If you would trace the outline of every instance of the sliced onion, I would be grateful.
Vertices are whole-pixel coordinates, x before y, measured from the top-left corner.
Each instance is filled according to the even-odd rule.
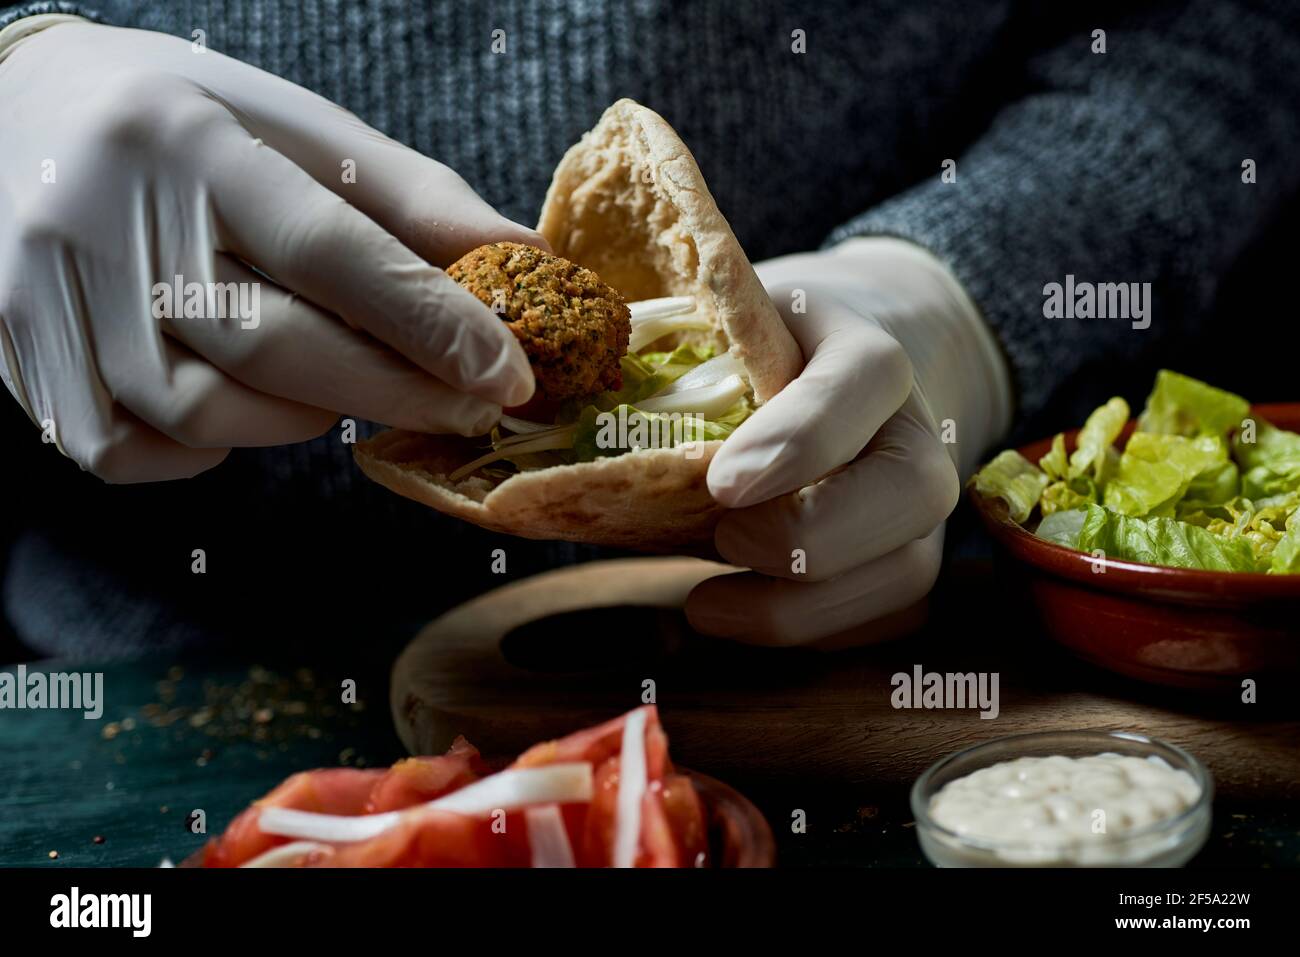
[[[329,845],[311,841],[295,841],[290,843],[273,848],[239,866],[246,868],[281,868],[294,867],[312,853],[334,854],[334,849]]]
[[[572,848],[565,826],[561,810],[557,803],[526,808],[524,812],[531,855],[531,866],[535,868],[574,868],[575,864]]]
[[[747,394],[746,382],[738,375],[732,374],[711,385],[661,395],[637,403],[636,408],[645,413],[668,413],[697,414],[706,419],[714,419],[722,414]]]
[[[667,334],[680,331],[708,331],[713,329],[712,324],[704,317],[692,312],[687,314],[652,315],[640,320],[633,319],[628,349],[630,353],[635,354]]]
[[[273,807],[264,809],[259,816],[258,827],[263,833],[316,841],[345,842],[364,841],[377,836],[400,823],[403,812],[388,812],[376,814],[349,816],[323,814],[286,808]]]
[[[647,713],[645,709],[640,709],[628,715],[623,731],[619,767],[619,780],[616,801],[616,822],[612,862],[614,867],[634,867],[640,837],[642,803],[648,782],[648,775],[645,744]]]
[[[744,364],[729,351],[708,360],[694,367],[655,394],[657,396],[668,395],[691,389],[713,385],[731,375],[739,375],[743,377],[747,375]]]
[[[517,434],[529,434],[549,430],[556,427],[552,424],[534,422],[506,415],[501,415],[500,424],[504,427]]]
[[[693,312],[697,306],[693,297],[667,297],[636,301],[628,304],[631,318],[634,323],[648,318],[678,315]]]
[[[264,833],[315,841],[348,842],[368,840],[396,826],[406,815],[434,810],[477,816],[488,814],[498,809],[507,811],[534,804],[590,802],[592,792],[592,771],[590,763],[577,762],[502,771],[428,803],[404,810],[356,816],[331,815],[274,807],[264,809],[259,816],[258,827]]]
[[[481,467],[511,456],[551,450],[572,448],[574,440],[575,428],[571,425],[555,428],[549,428],[547,431],[509,437],[497,443],[493,450],[452,472],[448,477],[451,482],[459,482]]]
[[[505,436],[494,443],[494,448],[498,449],[515,447],[522,444],[530,444],[544,438],[548,438],[555,434],[572,433],[576,427],[573,423],[559,426],[551,425],[535,432]]]
[[[426,807],[469,815],[485,815],[497,809],[509,810],[527,805],[546,803],[585,803],[590,801],[593,789],[591,764],[584,762],[570,762],[523,769],[506,770],[479,780],[430,803]]]

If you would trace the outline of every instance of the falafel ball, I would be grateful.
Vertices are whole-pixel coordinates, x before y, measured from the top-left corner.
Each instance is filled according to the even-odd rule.
[[[529,245],[500,241],[471,250],[446,270],[449,276],[501,316],[521,344],[535,373],[538,395],[555,403],[622,387],[620,359],[626,354],[630,335],[630,310],[621,295],[588,269]]]

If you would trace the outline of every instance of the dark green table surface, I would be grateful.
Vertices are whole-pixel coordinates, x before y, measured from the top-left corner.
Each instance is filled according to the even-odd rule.
[[[102,720],[86,720],[76,711],[0,711],[0,864],[14,866],[155,866],[166,857],[177,862],[203,845],[206,836],[192,832],[190,814],[203,810],[210,833],[219,833],[235,814],[294,771],[329,765],[385,766],[403,755],[387,711],[388,671],[395,654],[420,623],[409,622],[332,647],[308,640],[200,656],[165,656],[102,665],[53,663],[30,667],[103,671],[106,706]],[[766,813],[777,837],[779,861],[785,865],[923,866],[905,794],[778,778],[730,779]],[[1300,863],[1300,812],[1292,803],[1235,801],[1221,795],[1216,802],[1213,835],[1194,866],[1293,867]],[[807,833],[788,833],[791,807],[808,811]],[[344,680],[356,682],[357,705],[340,703]],[[930,628],[955,627],[941,613]],[[962,601],[946,600],[946,607],[961,609]]]

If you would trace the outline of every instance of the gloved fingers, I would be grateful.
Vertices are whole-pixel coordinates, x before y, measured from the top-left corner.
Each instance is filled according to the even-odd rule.
[[[92,416],[75,418],[69,422],[69,428],[60,432],[59,449],[88,471],[109,484],[129,484],[190,478],[220,464],[229,454],[230,448],[191,448],[173,440],[144,423],[120,406],[111,406]]]
[[[804,646],[822,651],[836,651],[868,644],[882,643],[915,634],[925,625],[929,617],[930,599],[928,595],[905,607],[852,627],[844,631],[818,638]]]
[[[503,216],[481,198],[458,173],[383,134],[332,101],[291,82],[244,63],[215,54],[189,58],[185,69],[215,92],[252,136],[259,138],[431,263],[445,266],[475,247],[491,242],[513,241],[550,249],[539,233]]]
[[[357,156],[357,182],[338,186],[321,180],[427,261],[444,267],[480,245],[502,241],[526,244],[550,251],[549,243],[535,230],[504,217],[479,196],[460,175],[448,167],[386,137],[363,124],[358,118],[335,107],[338,141],[330,141],[336,156],[343,151]],[[327,127],[320,131],[328,136],[332,131]]]
[[[915,394],[879,430],[855,462],[808,487],[749,507],[724,513],[715,533],[716,548],[727,561],[771,576],[801,581],[823,581],[844,573],[862,563],[894,551],[929,532],[946,519],[959,500],[960,484],[952,460],[936,435],[931,421]]]
[[[872,623],[914,605],[930,591],[938,575],[942,558],[943,525],[926,536],[825,582],[800,582],[769,578],[754,572],[726,574],[704,581],[689,594],[685,608],[689,623],[699,632],[751,644],[775,646],[805,645],[836,635],[842,643],[845,633],[853,631],[859,644],[881,639],[882,633],[892,637],[895,632],[889,622],[883,632],[874,632]]]
[[[842,278],[838,273],[825,267],[827,257],[824,253],[810,252],[799,252],[761,261],[753,264],[756,274],[773,299],[778,308],[782,308],[779,292],[801,287],[801,283],[818,282]]]
[[[8,327],[0,314],[0,376],[9,392],[34,424],[40,425],[21,375],[21,370],[17,356],[17,351]]]
[[[317,437],[329,429],[337,419],[337,413],[255,391],[240,383],[165,335],[157,339],[157,354],[143,358],[122,381],[113,381],[109,370],[101,370],[118,402],[141,420],[174,441],[191,448],[256,447],[296,443]]]
[[[312,175],[321,184],[343,198],[428,261],[444,267],[480,245],[504,241],[522,243],[550,250],[548,242],[536,231],[506,218],[480,197],[458,173],[373,129],[353,114],[307,90],[288,84],[294,92],[284,100],[269,101],[251,117],[250,130]],[[287,108],[292,100],[309,100],[309,109]]]
[[[912,386],[912,370],[906,354],[894,339],[830,297],[803,315],[789,312],[789,296],[777,291],[773,295],[806,358],[806,366],[797,378],[752,414],[726,441],[710,463],[707,485],[714,498],[729,508],[742,508],[803,487],[855,457],[879,428],[904,403]]]
[[[211,199],[222,249],[235,254],[283,286],[372,335],[451,386],[499,405],[519,405],[531,397],[534,381],[527,359],[509,328],[479,300],[276,151],[253,140],[233,119],[212,151],[221,153],[222,162],[212,167]]]
[[[230,448],[192,448],[170,438],[139,419],[122,405],[116,403],[95,369],[78,361],[75,355],[64,356],[72,361],[65,367],[60,387],[52,396],[33,392],[24,407],[38,429],[49,429],[54,446],[83,469],[112,484],[124,484],[189,478],[218,465],[229,454]],[[16,384],[21,382],[11,348],[6,348],[6,382],[12,377]],[[11,345],[7,331],[3,337],[7,346]]]
[[[229,288],[256,289],[256,319],[224,307],[222,319],[164,319],[166,331],[236,380],[258,391],[311,406],[416,431],[483,435],[500,417],[502,407],[451,388],[370,336],[347,327],[343,322],[260,276],[235,258],[217,253],[213,265],[215,279]]]

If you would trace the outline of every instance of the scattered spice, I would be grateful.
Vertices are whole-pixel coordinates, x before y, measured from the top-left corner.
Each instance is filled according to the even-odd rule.
[[[97,835],[93,837],[93,843],[97,845],[101,845],[105,843],[105,838],[101,835]]]
[[[53,860],[58,858],[59,854],[57,850],[51,850],[48,854],[49,859]]]
[[[134,714],[105,724],[100,733],[104,741],[118,741],[118,750],[109,759],[124,765],[134,749],[150,745],[149,737],[137,731],[162,730],[165,739],[185,749],[202,741],[254,744],[256,760],[268,761],[275,752],[288,753],[298,741],[333,741],[337,732],[355,727],[358,713],[365,709],[362,702],[344,704],[340,701],[341,689],[335,680],[322,681],[310,668],[302,667],[281,674],[256,663],[244,675],[225,682],[196,676],[186,680],[184,669],[177,664],[168,668],[163,678],[155,683],[156,699],[139,707]],[[341,762],[361,768],[368,762],[354,748],[344,748]],[[213,762],[218,748],[203,748],[194,760],[201,769]]]

